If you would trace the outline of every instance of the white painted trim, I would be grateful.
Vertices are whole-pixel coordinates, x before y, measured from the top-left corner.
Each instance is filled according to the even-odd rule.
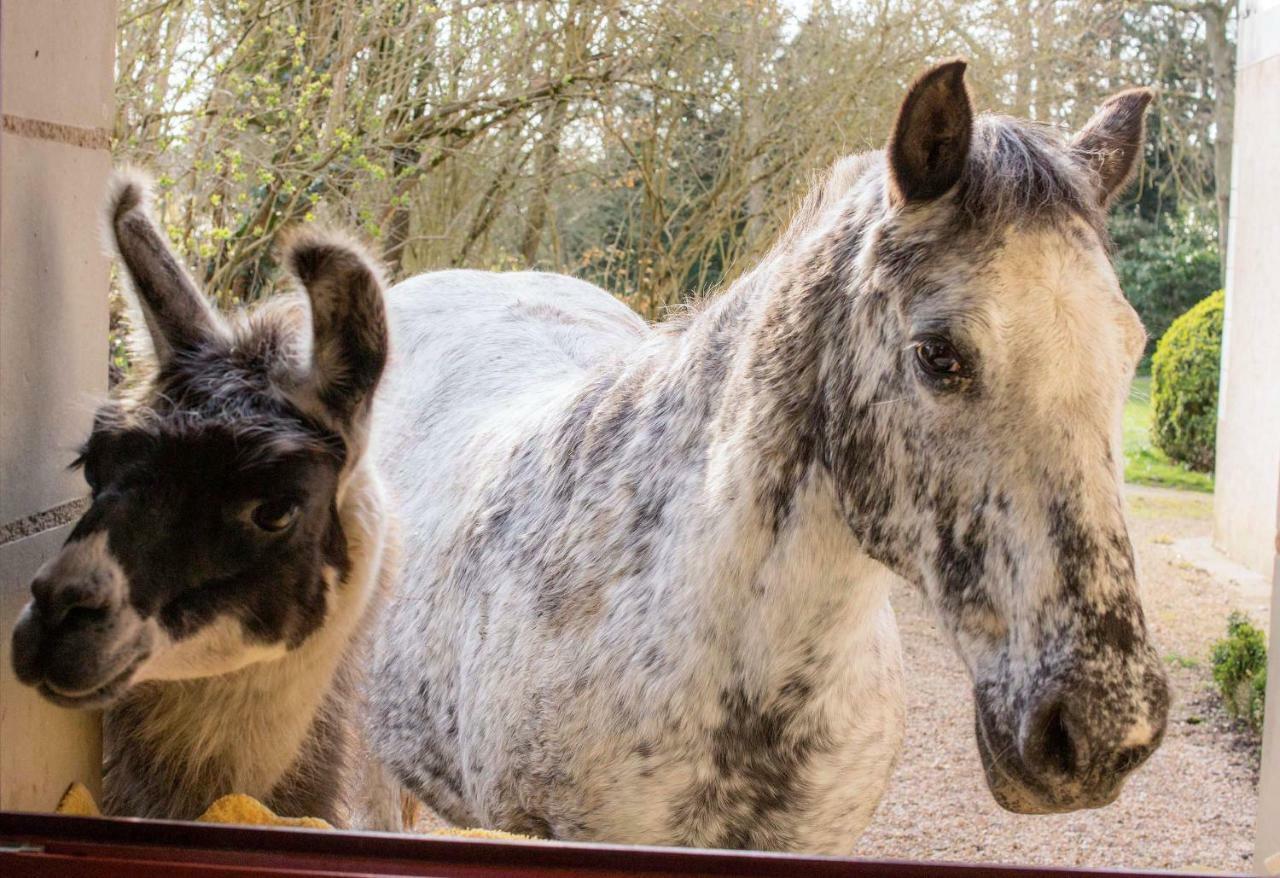
[[[1245,68],[1264,61],[1280,53],[1280,0],[1244,0],[1241,6],[1238,28],[1237,76]]]
[[[1268,863],[1280,857],[1280,553],[1274,566],[1270,622],[1270,643],[1268,653],[1268,674],[1266,694],[1266,715],[1264,724],[1255,847],[1256,865],[1259,874],[1268,874]],[[1277,486],[1277,504],[1280,508],[1280,486]]]
[[[1259,874],[1270,874],[1272,868],[1280,869],[1280,532],[1275,537],[1272,575],[1268,663],[1267,706],[1263,737],[1255,845],[1255,868]],[[1242,0],[1238,25],[1237,76],[1238,83],[1246,69],[1280,55],[1280,0]],[[1227,285],[1219,407],[1219,427],[1223,421],[1223,404],[1227,384],[1228,340],[1231,336],[1237,213],[1240,161],[1233,161],[1226,277]],[[1252,118],[1245,120],[1238,103],[1235,124],[1238,151],[1240,132],[1244,132]],[[1280,522],[1280,483],[1274,487]],[[1275,108],[1280,111],[1280,94]]]

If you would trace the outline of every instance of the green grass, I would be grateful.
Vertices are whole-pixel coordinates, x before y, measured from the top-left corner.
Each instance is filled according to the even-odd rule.
[[[1138,375],[1134,379],[1129,399],[1126,404],[1123,419],[1123,436],[1125,459],[1125,478],[1129,483],[1213,492],[1213,475],[1191,471],[1183,465],[1170,460],[1166,455],[1152,444],[1150,436],[1152,419],[1151,392],[1151,379],[1149,375]]]
[[[1201,667],[1201,663],[1198,659],[1177,653],[1170,653],[1165,656],[1165,660],[1168,664],[1185,669],[1197,669]]]

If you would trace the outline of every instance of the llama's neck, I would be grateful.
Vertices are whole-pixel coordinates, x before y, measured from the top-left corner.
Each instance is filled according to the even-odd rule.
[[[192,680],[142,684],[123,704],[109,711],[106,718],[109,751],[107,803],[111,812],[134,813],[141,802],[160,803],[168,812],[143,816],[194,817],[218,795],[239,791],[265,800],[297,763],[315,735],[322,712],[341,714],[351,686],[334,687],[339,678],[355,674],[356,648],[374,608],[386,592],[394,537],[381,482],[369,463],[360,463],[347,480],[339,513],[351,562],[348,577],[333,586],[325,624],[285,657],[252,665],[233,673]]]

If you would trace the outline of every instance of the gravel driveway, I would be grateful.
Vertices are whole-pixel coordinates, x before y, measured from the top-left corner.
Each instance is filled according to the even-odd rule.
[[[1232,729],[1210,694],[1209,653],[1213,642],[1223,635],[1229,611],[1243,605],[1233,586],[1213,579],[1181,558],[1174,543],[1207,535],[1211,529],[1211,497],[1200,494],[1131,487],[1129,491],[1130,518],[1149,621],[1157,647],[1167,660],[1174,701],[1164,745],[1127,785],[1119,801],[1105,809],[1058,816],[1017,816],[1000,810],[986,789],[973,736],[972,703],[965,672],[914,593],[904,590],[894,595],[907,663],[908,734],[903,756],[884,801],[858,847],[859,856],[1068,866],[1248,870],[1252,855],[1256,797],[1257,751],[1253,741]]]

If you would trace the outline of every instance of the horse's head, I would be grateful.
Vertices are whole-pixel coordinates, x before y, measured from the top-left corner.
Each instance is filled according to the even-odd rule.
[[[1128,179],[1141,151],[1143,115],[1151,93],[1140,90],[1116,94],[1071,140],[1014,119],[972,116],[960,61],[931,69],[910,88],[884,156],[841,164],[809,205],[809,216],[825,216],[801,270],[834,277],[838,318],[828,312],[822,383],[823,455],[837,485],[843,514],[868,552],[923,588],[974,680],[978,741],[990,788],[1003,807],[1020,812],[1060,811],[1106,804],[1116,797],[1125,777],[1158,746],[1165,727],[1169,692],[1157,654],[1148,642],[1123,509],[1120,440],[1121,410],[1145,340],[1143,326],[1122,295],[1108,255],[1104,223],[1106,205]]]
[[[350,559],[337,511],[344,480],[362,451],[371,395],[387,355],[380,275],[358,248],[338,238],[303,233],[287,249],[285,261],[310,294],[312,338],[299,333],[307,315],[300,302],[264,309],[241,326],[231,327],[208,306],[146,213],[144,183],[125,176],[115,185],[107,213],[111,234],[145,317],[158,362],[147,382],[101,408],[80,459],[92,493],[91,504],[58,554],[41,569],[12,637],[16,676],[59,705],[82,707],[108,705],[141,680],[203,678],[287,653],[322,625]]]

